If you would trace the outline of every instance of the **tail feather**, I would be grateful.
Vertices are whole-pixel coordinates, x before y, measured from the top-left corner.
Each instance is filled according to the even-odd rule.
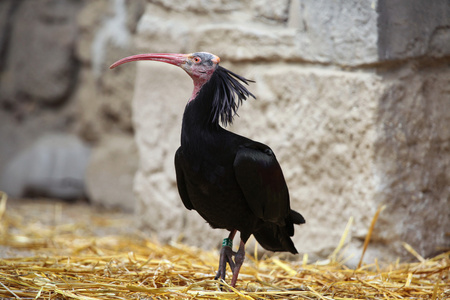
[[[289,215],[286,219],[285,224],[286,222],[286,227],[287,233],[289,236],[293,236],[294,234],[294,224],[299,224],[297,225],[304,224],[305,222],[305,220],[301,214],[293,210],[291,210]]]
[[[291,219],[294,224],[298,224],[298,225],[306,223],[306,222],[303,216],[299,213],[293,210],[291,210],[289,215]]]
[[[253,234],[260,245],[267,250],[272,251],[287,251],[293,254],[297,254],[298,252],[293,242],[290,237],[294,235],[294,229],[293,224],[301,224],[305,223],[305,220],[301,214],[293,210],[291,210],[289,215],[286,220],[286,224],[283,226],[273,223],[266,223],[257,231],[253,233]]]
[[[273,223],[266,223],[257,231],[253,233],[253,234],[260,245],[267,250],[272,251],[287,251],[297,255],[298,252],[293,243],[287,232],[285,227],[281,227]]]

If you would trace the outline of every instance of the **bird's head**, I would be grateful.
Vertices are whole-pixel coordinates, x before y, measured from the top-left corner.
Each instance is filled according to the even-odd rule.
[[[111,65],[110,70],[122,64],[129,62],[143,60],[158,61],[168,63],[180,67],[188,73],[193,80],[194,84],[194,91],[191,100],[196,96],[202,86],[209,80],[216,69],[220,61],[219,57],[213,54],[205,52],[197,52],[189,54],[156,53],[132,55],[119,60]]]
[[[219,66],[220,58],[213,54],[205,52],[196,52],[189,54],[155,53],[134,55],[118,60],[109,67],[111,69],[128,62],[143,60],[157,61],[171,64],[179,67],[186,71],[194,81],[194,90],[189,101],[196,99],[205,84],[204,94],[208,92],[210,93],[211,106],[210,119],[212,123],[218,124],[219,118],[223,125],[231,123],[235,114],[240,104],[250,96],[254,98],[256,97],[246,89],[242,83],[254,82]],[[205,85],[209,80],[210,84]]]

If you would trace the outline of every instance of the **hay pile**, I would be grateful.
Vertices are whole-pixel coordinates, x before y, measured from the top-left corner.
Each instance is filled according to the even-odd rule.
[[[289,262],[274,256],[257,259],[249,254],[240,274],[237,287],[233,289],[224,282],[222,288],[217,281],[213,280],[218,261],[218,251],[207,252],[180,244],[161,245],[137,234],[127,234],[98,236],[93,233],[91,226],[76,223],[70,224],[44,225],[41,221],[21,219],[20,212],[5,208],[5,197],[0,205],[0,241],[4,252],[10,253],[9,258],[0,259],[0,298],[33,299],[230,299],[411,299],[450,299],[449,271],[450,267],[450,252],[427,260],[417,257],[422,260],[418,263],[404,264],[394,263],[385,268],[380,268],[376,262],[372,265],[366,265],[355,270],[346,268],[340,261],[337,250],[327,262],[308,264],[306,255],[301,262]],[[127,225],[116,218],[112,224],[106,220],[94,225],[123,227]],[[22,255],[13,255],[16,250]]]

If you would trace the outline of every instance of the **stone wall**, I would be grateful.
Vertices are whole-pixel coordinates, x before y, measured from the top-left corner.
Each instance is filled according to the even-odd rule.
[[[257,82],[249,87],[258,98],[244,104],[231,130],[270,145],[278,156],[290,189],[292,206],[306,217],[307,224],[297,228],[294,239],[298,249],[316,258],[328,256],[336,246],[349,218],[355,218],[345,255],[354,255],[348,264],[356,264],[372,218],[378,207],[385,204],[365,259],[409,257],[401,243],[411,244],[421,255],[428,256],[450,245],[448,230],[450,223],[450,173],[449,130],[450,126],[449,59],[450,8],[445,1],[436,1],[426,9],[421,1],[364,1],[246,1],[211,1],[206,5],[192,1],[150,1],[137,27],[136,44],[139,52],[187,52],[206,51],[219,55],[223,66]],[[178,146],[182,113],[192,88],[191,80],[184,72],[171,66],[141,61],[138,66],[133,106],[133,118],[141,162],[134,182],[141,225],[155,232],[164,240],[178,239],[208,248],[217,246],[227,232],[212,229],[194,212],[185,210],[177,194],[173,163],[173,156]]]
[[[419,0],[375,1],[277,0],[228,1],[170,0],[95,0],[91,1],[7,0],[0,3],[0,189],[11,189],[11,179],[19,197],[35,180],[29,174],[48,174],[57,179],[81,176],[82,190],[94,203],[136,211],[141,228],[165,241],[178,240],[207,248],[218,246],[226,232],[211,229],[197,213],[185,209],[177,193],[173,157],[179,145],[182,113],[192,90],[192,80],[182,71],[172,66],[151,62],[129,64],[110,71],[107,66],[119,58],[136,53],[209,51],[221,57],[221,65],[257,82],[249,87],[258,100],[250,99],[242,106],[231,130],[267,144],[275,151],[288,183],[293,207],[305,216],[307,223],[296,229],[295,242],[298,250],[314,259],[327,257],[336,247],[349,217],[355,218],[344,256],[352,256],[348,264],[356,264],[372,217],[379,206],[386,205],[378,220],[366,258],[410,258],[401,243],[409,243],[424,257],[450,247],[450,169],[450,7],[446,0],[428,2]],[[48,157],[60,157],[64,162],[61,169],[54,169]],[[47,194],[56,189],[50,185]]]
[[[138,156],[133,136],[134,132],[131,113],[131,104],[136,70],[134,66],[115,72],[109,72],[109,65],[118,57],[130,55],[136,52],[133,41],[136,31],[137,23],[143,13],[145,1],[125,0],[98,0],[94,1],[86,1],[78,17],[79,35],[76,51],[77,56],[82,65],[79,78],[79,87],[73,97],[77,107],[79,119],[75,128],[77,133],[93,145],[93,151],[86,175],[87,191],[92,202],[109,207],[116,207],[131,211],[135,211],[136,203],[133,194],[133,179],[138,165]]]
[[[73,51],[77,42],[77,15],[82,7],[82,3],[74,1],[12,1],[0,2],[0,113],[0,189],[7,191],[12,196],[22,196],[36,181],[33,175],[52,178],[50,185],[62,187],[65,175],[73,177],[69,164],[62,163],[63,169],[55,172],[48,163],[52,161],[44,149],[55,148],[54,139],[45,135],[49,133],[66,133],[74,124],[76,117],[76,111],[70,98],[76,88],[80,64]],[[82,142],[72,136],[66,138],[67,144],[53,151],[66,162],[67,157],[72,156],[72,161],[78,161],[85,165],[87,160],[86,151],[75,151],[78,155],[67,155],[70,145]],[[40,186],[31,189],[52,190],[51,186]],[[85,192],[83,188],[74,194],[78,197]],[[9,184],[13,180],[13,185]]]
[[[138,161],[136,148],[133,139],[133,127],[131,119],[131,101],[136,70],[131,65],[129,69],[113,73],[108,71],[109,63],[118,57],[134,53],[133,39],[138,21],[143,13],[144,1],[107,0],[81,1],[62,0],[58,1],[46,0],[7,0],[0,3],[0,175],[0,189],[9,193],[13,197],[31,196],[30,188],[39,192],[32,195],[72,199],[87,197],[94,203],[134,210],[135,204],[132,192],[132,184]],[[72,151],[72,144],[83,150]],[[67,182],[75,182],[77,189],[71,184],[67,187]],[[55,189],[64,191],[55,193]]]

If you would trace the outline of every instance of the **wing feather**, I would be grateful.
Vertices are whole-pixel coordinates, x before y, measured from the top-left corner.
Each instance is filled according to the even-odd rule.
[[[280,166],[274,154],[269,147],[259,143],[249,147],[248,145],[240,148],[237,153],[234,163],[234,168],[236,179],[244,194],[249,206],[256,216],[264,221],[275,223],[279,225],[285,225],[285,221],[290,212],[289,197],[288,189]]]
[[[187,209],[191,210],[194,209],[194,208],[190,200],[187,190],[183,168],[183,163],[184,159],[182,153],[181,147],[176,151],[175,158],[175,166],[176,176],[178,191],[183,203]]]

